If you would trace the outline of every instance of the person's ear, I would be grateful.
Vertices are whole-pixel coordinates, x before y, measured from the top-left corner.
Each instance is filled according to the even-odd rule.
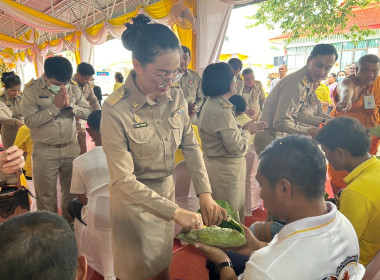
[[[142,74],[143,72],[143,66],[140,61],[136,60],[138,59],[133,59],[132,63],[133,62],[134,69],[137,74]]]
[[[288,200],[290,199],[292,195],[292,191],[293,191],[291,182],[287,179],[283,178],[278,183],[277,190],[279,193],[279,194],[283,199]]]
[[[78,258],[78,262],[76,274],[76,280],[85,280],[87,275],[87,260],[85,255],[83,254],[81,254]]]

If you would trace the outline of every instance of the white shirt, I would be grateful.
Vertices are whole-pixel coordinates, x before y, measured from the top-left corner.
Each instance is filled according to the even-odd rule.
[[[110,182],[110,178],[106,159],[103,148],[102,146],[95,146],[92,150],[76,158],[73,162],[73,168],[72,175],[71,188],[70,192],[73,194],[86,194],[86,198],[94,190]],[[81,217],[84,222],[86,222],[87,216],[87,206],[83,206],[81,214]]]
[[[350,222],[337,210],[335,205],[329,202],[326,202],[329,212],[324,215],[302,219],[286,225],[282,229],[267,246],[253,253],[248,261],[243,275],[240,275],[239,279],[247,280],[258,279],[262,280],[269,279],[290,279],[294,280],[301,279],[319,280],[326,279],[361,279],[364,274],[364,267],[358,263],[359,257],[359,248],[357,236]],[[344,273],[348,273],[349,278],[344,278]]]
[[[272,80],[269,91],[269,93],[280,80],[279,78],[274,78],[276,79]]]

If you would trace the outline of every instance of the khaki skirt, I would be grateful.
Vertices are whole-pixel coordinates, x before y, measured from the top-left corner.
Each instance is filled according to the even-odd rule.
[[[111,224],[112,244],[114,260],[114,272],[116,277],[122,280],[146,280],[155,276],[170,266],[172,256],[174,232],[174,221],[166,221],[151,214],[139,206],[121,198],[121,193],[118,188],[110,187],[110,208]],[[162,196],[174,202],[175,196],[175,188],[172,176],[154,180],[139,180],[143,183]]]
[[[213,198],[216,200],[224,200],[228,202],[231,207],[239,212],[241,222],[244,223],[245,211],[245,188],[246,166],[246,161],[245,157],[231,158],[209,158],[205,155],[205,163],[213,193]]]

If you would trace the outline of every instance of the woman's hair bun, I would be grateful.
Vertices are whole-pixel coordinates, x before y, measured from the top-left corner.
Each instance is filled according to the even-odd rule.
[[[4,84],[7,79],[12,77],[16,75],[15,74],[14,71],[10,71],[12,72],[3,72],[2,75],[1,80]]]
[[[122,41],[123,45],[127,50],[132,51],[133,51],[133,47],[135,40],[136,37],[140,30],[151,21],[148,17],[143,14],[141,14],[136,17],[132,18],[132,20],[133,24],[128,22],[123,25],[125,25],[127,29],[123,32],[122,37]]]

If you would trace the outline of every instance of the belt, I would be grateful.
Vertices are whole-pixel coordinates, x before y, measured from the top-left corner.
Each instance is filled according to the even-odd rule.
[[[63,148],[70,145],[72,143],[64,143],[64,144],[50,145],[48,146],[58,148]]]
[[[67,142],[69,143],[57,144],[51,144],[39,143],[35,143],[35,146],[50,148],[62,148],[66,147],[70,145],[75,142]]]

